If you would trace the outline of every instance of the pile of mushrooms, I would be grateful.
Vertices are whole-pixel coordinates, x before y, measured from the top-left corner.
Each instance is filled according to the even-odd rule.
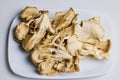
[[[35,7],[32,7],[28,6],[22,11],[20,15],[21,23],[16,26],[14,36],[15,36],[15,40],[19,42],[24,50],[31,53],[31,55],[30,53],[32,63],[37,67],[37,71],[39,74],[51,76],[56,75],[60,72],[78,72],[80,67],[78,65],[80,64],[80,60],[84,58],[85,56],[89,56],[92,58],[101,60],[106,59],[108,59],[109,55],[110,45],[111,47],[111,42],[109,39],[105,40],[104,41],[105,32],[103,28],[100,23],[100,17],[94,17],[87,20],[83,20],[80,24],[77,22],[78,14],[76,14],[74,10],[71,8],[66,12],[57,12],[54,19],[51,19],[49,16],[49,11],[45,10],[40,10]]]

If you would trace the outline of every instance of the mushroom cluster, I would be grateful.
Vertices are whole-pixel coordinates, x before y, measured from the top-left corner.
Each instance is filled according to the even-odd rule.
[[[56,75],[60,72],[77,72],[81,69],[80,68],[78,65],[80,64],[80,60],[84,58],[86,56],[90,56],[91,58],[103,60],[104,59],[108,59],[109,55],[110,45],[111,47],[111,42],[109,39],[105,40],[104,41],[105,32],[103,28],[100,23],[100,17],[94,17],[87,20],[82,20],[79,24],[77,21],[79,14],[76,14],[74,10],[71,8],[66,12],[56,12],[55,18],[53,19],[52,20],[49,16],[49,11],[45,10],[40,10],[35,7],[32,7],[28,6],[22,11],[20,15],[21,23],[16,26],[14,36],[15,34],[15,40],[19,42],[22,46],[22,47],[25,51],[29,51],[31,54],[30,53],[32,63],[37,67],[37,71],[39,74],[51,76]]]

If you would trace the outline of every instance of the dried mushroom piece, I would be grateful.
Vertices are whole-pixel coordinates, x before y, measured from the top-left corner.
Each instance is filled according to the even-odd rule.
[[[106,41],[103,41],[99,43],[96,45],[98,49],[100,49],[102,52],[100,54],[103,58],[104,59],[108,59],[109,55],[109,53],[111,46],[111,42],[108,38]]]
[[[90,56],[96,59],[108,59],[109,55],[108,52],[110,48],[110,44],[111,45],[109,41],[107,42],[108,41],[104,42],[97,43],[99,44],[103,44],[98,46],[99,45],[88,44],[90,43],[85,43],[83,44],[81,49],[79,50],[79,54],[83,55],[84,56]],[[104,47],[100,48],[100,46],[103,46],[104,44]]]
[[[30,34],[34,34],[38,32],[40,27],[41,26],[39,26],[43,18],[43,16],[42,14],[39,18],[32,20],[30,20],[29,29],[30,29],[29,32]]]
[[[81,57],[82,56],[90,56],[88,55],[92,56],[97,59],[107,59],[108,55],[107,51],[108,52],[109,51],[111,43],[110,44],[110,40],[103,41],[103,38],[100,38],[101,40],[98,39],[101,35],[96,35],[96,37],[91,36],[91,34],[89,34],[84,31],[84,27],[82,27],[78,24],[75,24],[74,27],[74,32],[72,36],[67,40],[68,42],[67,41],[68,45],[67,43],[67,49],[70,53],[72,56],[76,56],[76,55]],[[93,31],[91,30],[93,29],[89,29],[89,32]],[[97,36],[98,38],[96,38]]]
[[[70,67],[73,66],[74,62],[73,64],[72,58],[69,54],[64,52],[63,50],[59,50],[54,48],[46,48],[48,47],[38,45],[38,48],[37,45],[33,52],[31,56],[32,60],[33,63],[38,66],[38,72],[41,74],[45,75],[49,75],[49,76],[57,74],[57,72],[70,72],[74,70],[74,72],[76,68],[75,67],[71,67],[73,68],[69,70],[68,67],[72,68]],[[52,63],[51,61],[52,59]]]
[[[51,76],[56,75],[58,74],[58,70],[57,72],[53,67],[54,65],[54,61],[52,59],[48,59],[50,60],[47,60],[43,62],[40,63],[38,67],[38,69],[37,69],[39,74]]]
[[[41,62],[41,61],[45,61],[47,59],[52,58],[53,60],[60,61],[64,59],[69,59],[69,61],[72,57],[69,55],[70,54],[66,52],[66,51],[54,48],[50,48],[52,47],[45,45],[40,45],[42,44],[38,45],[34,48],[34,49],[31,55],[31,57],[32,61],[35,65]]]
[[[49,17],[47,13],[43,14],[41,14],[40,19],[39,27],[39,31],[36,33],[32,35],[28,36],[27,37],[22,43],[22,47],[27,51],[29,51],[34,48],[35,45],[40,42],[43,37],[44,37],[47,30],[52,31],[50,32],[54,32],[54,30],[52,29]]]
[[[103,40],[105,33],[105,32],[98,19],[98,23],[96,20],[97,20],[96,17],[94,18],[92,18],[88,20],[84,21],[82,21],[82,27],[85,34],[89,35],[88,38],[90,37],[100,39],[98,40]]]
[[[71,8],[67,11],[69,12],[66,12],[64,16],[59,22],[59,23],[56,28],[56,32],[58,32],[63,29],[67,27],[71,24],[72,21],[75,16],[75,13],[73,9]]]
[[[28,34],[29,30],[29,27],[26,23],[22,22],[21,23],[17,25],[15,29],[15,34],[14,32],[15,35],[15,39],[16,37],[17,41],[21,41],[25,39],[27,34]]]
[[[40,53],[40,51],[36,50],[31,54],[31,59],[33,64],[37,66],[38,66],[39,62],[40,63],[44,61],[41,59],[39,59]]]
[[[52,43],[53,45],[56,41],[57,42],[57,41],[60,37],[61,40],[57,43],[59,43],[63,40],[64,37],[68,36],[72,36],[73,32],[74,32],[73,25],[69,26],[68,28],[66,28],[62,31],[61,31],[55,35],[54,40],[53,38]]]
[[[64,17],[65,13],[63,12],[58,12],[55,14],[55,18],[52,25],[54,29],[56,28],[59,23],[60,20]]]
[[[39,16],[39,11],[36,7],[32,7],[28,6],[21,12],[20,17],[23,21],[27,22],[32,19]]]
[[[111,44],[111,42],[108,38],[106,41],[101,41],[100,43],[96,44],[97,48],[103,50],[104,52],[108,52],[110,50]]]
[[[46,46],[39,44],[41,45],[37,45],[34,49],[31,54],[31,59],[34,65],[35,63],[36,67],[38,64],[44,61],[49,58],[52,58],[53,56],[54,55],[50,54],[50,50],[49,50],[48,46]]]
[[[76,51],[81,49],[81,48],[83,44],[83,43],[78,40],[75,36],[73,36],[69,39],[68,40],[67,44],[68,42],[67,47],[67,49],[72,56],[77,56],[79,55],[76,55]]]

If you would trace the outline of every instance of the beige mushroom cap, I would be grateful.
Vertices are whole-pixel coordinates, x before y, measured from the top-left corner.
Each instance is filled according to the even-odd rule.
[[[100,18],[96,17],[90,19],[89,20],[83,21],[82,20],[82,24],[83,32],[88,35],[89,35],[88,38],[91,37],[96,38],[100,40],[102,40],[104,38],[105,32],[103,28],[100,23]]]
[[[20,41],[24,40],[29,31],[29,28],[27,24],[23,22],[22,22],[16,26],[15,31],[15,38],[19,41]]]
[[[32,7],[28,6],[21,12],[20,17],[21,19],[26,22],[27,21],[28,21],[34,18],[39,16],[39,11],[36,7]]]

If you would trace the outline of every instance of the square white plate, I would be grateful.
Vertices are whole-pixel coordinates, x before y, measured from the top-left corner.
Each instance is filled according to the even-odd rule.
[[[90,77],[97,76],[104,74],[109,71],[109,69],[111,65],[111,55],[110,56],[109,60],[94,60],[90,58],[88,58],[88,57],[83,60],[81,60],[80,67],[80,72],[72,73],[61,73],[55,76],[50,77],[48,76],[38,75],[40,74],[36,73],[36,69],[35,67],[30,61],[28,57],[29,55],[29,53],[23,51],[18,43],[14,40],[13,36],[14,32],[14,30],[17,24],[19,24],[20,21],[17,15],[13,21],[11,25],[9,33],[8,46],[8,56],[9,64],[11,69],[14,73],[24,77],[34,78],[47,79],[67,79],[82,78],[86,78]],[[109,17],[102,13],[96,11],[90,10],[84,10],[78,9],[74,9],[76,13],[78,13],[80,15],[78,21],[79,23],[81,19],[82,20],[86,20],[92,17],[99,16],[101,17],[101,23],[103,27],[104,28],[106,33],[105,34],[105,39],[109,38],[110,39],[112,40],[111,33],[112,35],[112,30],[110,22]],[[66,11],[69,9],[48,9],[51,17],[54,17],[55,13],[55,12]],[[112,53],[112,49],[110,52],[110,54]]]

